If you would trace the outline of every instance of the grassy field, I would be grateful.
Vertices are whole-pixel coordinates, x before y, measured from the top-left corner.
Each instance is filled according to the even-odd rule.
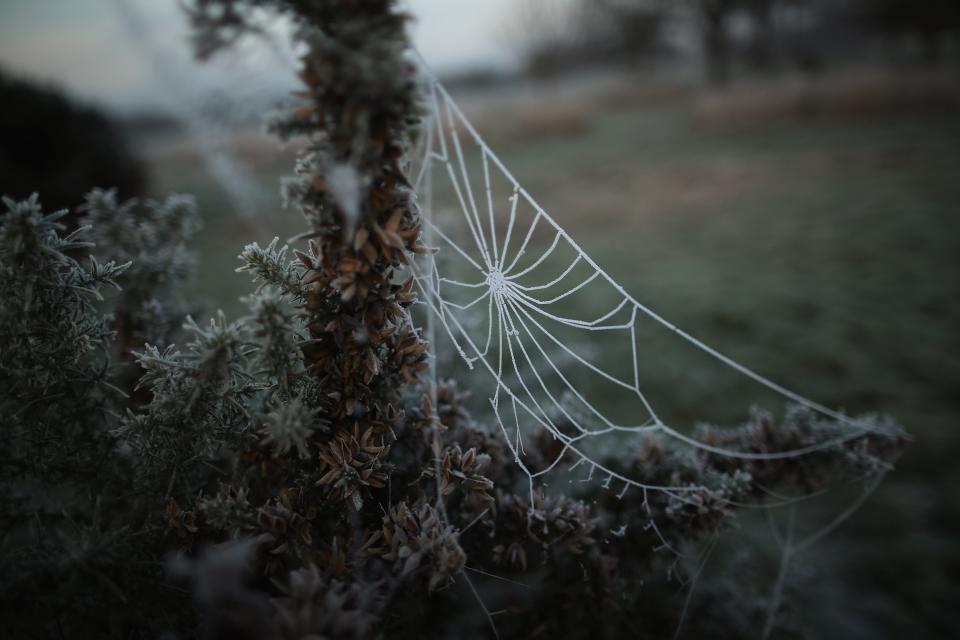
[[[667,98],[585,101],[556,119],[569,125],[499,136],[491,130],[495,148],[518,179],[627,290],[677,324],[765,374],[828,405],[856,412],[879,411],[893,414],[917,438],[898,464],[898,469],[849,523],[802,559],[803,627],[817,630],[816,637],[947,637],[954,629],[952,604],[960,602],[960,499],[952,483],[960,481],[958,421],[960,417],[960,129],[960,111],[847,113],[815,118],[752,118],[733,122],[712,118],[697,95],[680,92]],[[237,254],[246,242],[290,237],[302,228],[297,213],[263,204],[263,214],[243,220],[231,214],[229,201],[205,174],[195,155],[170,151],[153,155],[156,189],[195,192],[206,215],[206,227],[195,244],[201,258],[193,293],[236,316],[243,311],[236,299],[251,290],[245,276],[233,273]],[[654,390],[675,417],[739,422],[755,400],[747,387],[725,386],[678,350]],[[264,188],[272,191],[291,155],[263,144],[251,153]]]

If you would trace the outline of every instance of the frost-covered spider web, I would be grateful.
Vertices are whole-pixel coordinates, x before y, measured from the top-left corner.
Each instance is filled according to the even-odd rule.
[[[424,216],[427,242],[438,249],[437,255],[416,261],[411,266],[425,304],[469,368],[488,374],[493,387],[489,398],[497,426],[516,462],[530,478],[531,498],[536,478],[554,470],[563,460],[574,460],[570,469],[582,467],[586,479],[595,479],[621,496],[631,489],[664,491],[681,499],[685,488],[649,485],[605,465],[599,460],[597,443],[606,436],[621,444],[624,434],[660,433],[693,447],[732,458],[770,460],[802,456],[848,441],[875,429],[801,395],[765,377],[672,324],[625,290],[532,198],[489,147],[437,79],[428,76],[428,113],[413,178]],[[743,379],[845,426],[843,432],[830,440],[775,453],[750,453],[721,448],[693,438],[661,417],[645,388],[657,375],[661,364],[648,359],[644,344],[663,339],[682,341]],[[526,464],[526,444],[539,428],[561,443],[560,452],[545,468],[534,470]]]

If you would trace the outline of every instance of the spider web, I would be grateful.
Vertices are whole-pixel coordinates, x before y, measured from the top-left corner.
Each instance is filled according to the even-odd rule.
[[[413,186],[420,198],[428,244],[438,248],[438,255],[412,261],[411,270],[433,321],[439,324],[468,368],[488,373],[494,386],[489,399],[499,429],[515,461],[529,477],[532,504],[535,480],[572,458],[568,471],[583,466],[586,480],[597,480],[621,497],[631,489],[662,491],[682,500],[684,493],[698,488],[652,485],[620,473],[599,461],[597,442],[607,436],[619,447],[624,434],[660,433],[695,448],[718,455],[748,460],[770,460],[798,457],[841,444],[876,429],[780,385],[679,328],[636,299],[595,262],[514,177],[486,143],[438,80],[427,73],[427,114]],[[695,439],[661,418],[645,389],[663,364],[649,361],[643,348],[660,331],[684,342],[723,367],[762,388],[844,425],[842,435],[805,447],[771,453],[753,453],[725,449]],[[534,470],[528,465],[525,444],[531,429],[543,429],[562,445],[560,453],[544,468]]]

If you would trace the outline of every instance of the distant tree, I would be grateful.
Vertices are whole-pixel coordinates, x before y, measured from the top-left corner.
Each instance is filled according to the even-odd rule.
[[[662,46],[661,32],[667,13],[664,3],[658,0],[596,0],[597,11],[604,19],[614,37],[613,43],[620,54],[632,60],[655,55]]]
[[[669,14],[668,5],[660,0],[577,0],[564,4],[543,0],[522,0],[516,4],[511,19],[508,35],[518,48],[528,72],[538,75],[561,73],[576,67],[611,63],[630,64],[656,56],[666,48],[662,38],[663,23]]]
[[[84,195],[94,186],[115,187],[120,195],[125,198],[143,195],[147,184],[146,171],[141,160],[136,157],[118,124],[103,112],[95,108],[77,103],[55,89],[39,86],[0,71],[0,170],[0,192],[16,199],[24,199],[36,192],[42,193],[44,207],[50,210],[74,207],[83,200]]]
[[[938,63],[942,56],[944,42],[949,34],[960,34],[960,3],[956,0],[925,0],[921,2],[910,0],[862,0],[855,12],[855,16],[862,18],[866,26],[890,37],[904,36],[917,38],[922,45],[923,58],[926,63]]]
[[[747,48],[747,61],[754,68],[760,70],[767,70],[771,68],[774,62],[774,43],[773,12],[777,0],[744,0],[745,8],[751,20],[753,30],[753,34]]]
[[[730,18],[737,3],[736,0],[695,0],[695,7],[699,14],[703,50],[708,79],[713,84],[725,84],[729,79],[732,54],[732,47],[728,30]]]

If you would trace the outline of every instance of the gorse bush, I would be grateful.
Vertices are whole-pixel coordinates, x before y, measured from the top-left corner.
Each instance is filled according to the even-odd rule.
[[[38,198],[7,203],[0,221],[0,402],[6,439],[2,452],[4,544],[0,550],[0,605],[13,637],[181,637],[282,638],[466,637],[497,633],[505,637],[662,637],[676,631],[686,595],[665,581],[680,559],[662,548],[700,540],[731,523],[739,507],[759,503],[773,491],[816,490],[838,480],[884,469],[903,443],[902,431],[887,420],[864,418],[877,428],[855,438],[837,439],[840,426],[795,409],[779,423],[760,411],[743,427],[704,427],[701,439],[747,454],[739,460],[685,448],[652,435],[607,464],[653,485],[685,487],[684,500],[670,493],[530,492],[507,446],[466,411],[466,394],[451,380],[432,381],[429,346],[410,318],[416,297],[404,267],[412,254],[432,251],[422,243],[420,210],[406,176],[405,154],[417,132],[419,95],[415,69],[406,55],[405,19],[389,1],[196,0],[190,7],[200,57],[209,56],[256,28],[261,8],[284,13],[294,21],[303,61],[301,104],[270,125],[280,136],[301,136],[307,141],[284,193],[307,221],[303,248],[250,244],[240,252],[240,267],[255,283],[246,318],[194,321],[179,293],[193,261],[184,243],[198,226],[193,203],[180,195],[159,203],[119,203],[112,192],[93,191],[81,207],[88,225],[66,235],[57,214],[43,214]],[[722,608],[684,623],[692,637],[739,634],[762,625],[762,611],[724,613]],[[529,466],[546,469],[559,451],[549,435],[528,444]],[[748,455],[795,449],[835,441],[802,458],[772,459]],[[474,580],[499,577],[480,593]]]

